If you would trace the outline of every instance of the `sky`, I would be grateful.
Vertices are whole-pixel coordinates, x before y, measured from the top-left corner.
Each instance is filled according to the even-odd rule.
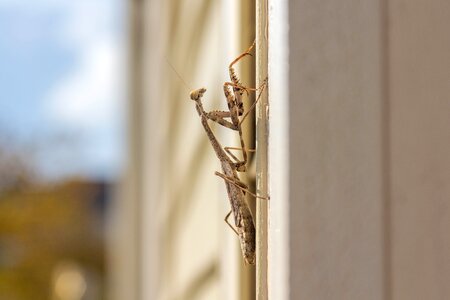
[[[98,178],[113,179],[119,175],[123,163],[124,145],[125,92],[126,20],[125,0],[0,0],[0,134],[29,149],[34,163],[45,178],[54,179],[76,175]]]

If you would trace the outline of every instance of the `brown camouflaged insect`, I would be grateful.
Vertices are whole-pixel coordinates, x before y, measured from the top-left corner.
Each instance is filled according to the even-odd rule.
[[[252,215],[245,199],[245,192],[249,192],[246,185],[239,179],[237,172],[238,166],[240,162],[233,162],[229,157],[214,135],[208,123],[208,113],[204,111],[201,99],[206,90],[204,87],[191,92],[190,96],[196,103],[196,108],[198,113],[201,118],[201,122],[215,152],[221,163],[223,173],[215,172],[216,175],[224,179],[231,207],[231,211],[226,215],[225,220],[236,233],[239,237],[243,256],[246,264],[255,264],[255,228]],[[233,213],[235,224],[234,228],[227,221],[231,213]]]
[[[246,51],[233,60],[229,66],[229,70],[230,82],[225,82],[223,86],[225,96],[227,100],[228,111],[216,111],[206,112],[203,107],[201,100],[206,91],[205,87],[195,90],[190,93],[190,98],[196,102],[196,108],[205,131],[218,158],[220,160],[223,173],[215,172],[216,175],[224,179],[231,208],[230,212],[225,216],[225,221],[235,232],[239,238],[244,259],[247,264],[255,264],[255,246],[256,242],[255,227],[252,215],[248,205],[245,199],[246,192],[258,198],[269,199],[266,197],[257,196],[249,191],[247,186],[240,179],[237,172],[246,172],[247,152],[252,150],[246,149],[242,134],[242,129],[241,125],[250,111],[254,108],[262,93],[244,115],[244,108],[242,100],[242,96],[244,92],[254,91],[258,89],[243,87],[233,67],[241,58],[249,55],[255,44],[254,42]],[[208,119],[239,133],[241,148],[229,147],[222,147],[209,126]],[[243,160],[239,160],[236,156],[232,154],[231,149],[242,151]],[[227,221],[232,212],[235,222],[234,227]],[[266,86],[267,79],[260,88],[262,90]],[[229,117],[230,121],[224,119]]]

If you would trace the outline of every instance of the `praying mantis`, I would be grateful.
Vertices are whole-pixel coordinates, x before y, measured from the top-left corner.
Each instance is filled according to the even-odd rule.
[[[255,227],[252,214],[248,205],[244,198],[246,192],[258,198],[269,199],[266,197],[261,197],[251,193],[245,183],[240,180],[238,172],[246,172],[247,156],[247,151],[242,135],[242,130],[241,125],[250,111],[254,108],[259,96],[248,111],[244,115],[244,108],[242,100],[243,93],[252,90],[259,90],[242,86],[238,77],[234,69],[234,65],[241,59],[247,55],[251,55],[250,52],[255,45],[255,41],[249,48],[230,63],[229,70],[230,82],[225,82],[223,87],[228,107],[228,111],[215,111],[207,112],[205,111],[201,100],[207,89],[203,88],[195,90],[190,93],[190,97],[196,104],[196,109],[201,119],[201,122],[209,140],[221,164],[222,173],[216,171],[215,175],[221,177],[225,182],[227,192],[231,207],[230,212],[225,216],[225,221],[235,232],[239,237],[241,248],[245,263],[251,265],[255,264],[255,252],[256,246]],[[240,140],[241,148],[226,147],[222,147],[208,124],[208,120],[216,122],[223,126],[238,132]],[[234,150],[241,149],[243,160],[238,159],[230,150]],[[235,222],[234,227],[227,221],[232,212]],[[263,89],[268,80],[266,80],[259,89]]]

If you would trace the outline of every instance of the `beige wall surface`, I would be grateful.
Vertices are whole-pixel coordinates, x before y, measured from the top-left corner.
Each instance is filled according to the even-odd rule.
[[[381,86],[380,21],[378,4],[373,1],[346,0],[342,1],[290,1],[290,9],[290,113],[290,220],[291,299],[382,299],[383,249],[382,224],[383,210],[381,121],[382,117]]]
[[[193,102],[189,97],[190,90],[204,86],[209,90],[204,96],[205,110],[218,105],[221,87],[220,72],[222,52],[219,45],[220,27],[220,3],[200,0],[192,1],[146,1],[143,23],[143,81],[143,129],[142,180],[142,208],[140,212],[142,220],[142,278],[142,299],[216,299],[220,290],[220,251],[219,244],[226,225],[221,227],[226,210],[220,205],[227,200],[221,198],[219,191],[221,182],[213,175],[217,164],[214,154],[205,135]]]
[[[389,5],[389,37],[388,44],[389,67],[390,159],[391,209],[392,293],[393,299],[450,299],[450,108],[450,2],[443,0],[428,1],[412,0],[390,0]]]
[[[450,156],[450,2],[409,0],[364,1],[289,1],[289,31],[290,171],[290,299],[450,299]]]

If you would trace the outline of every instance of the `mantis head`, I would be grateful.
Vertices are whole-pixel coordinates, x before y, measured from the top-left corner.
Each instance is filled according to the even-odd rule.
[[[190,93],[190,96],[191,100],[198,101],[202,98],[203,94],[206,92],[206,88],[202,88],[195,90]]]

